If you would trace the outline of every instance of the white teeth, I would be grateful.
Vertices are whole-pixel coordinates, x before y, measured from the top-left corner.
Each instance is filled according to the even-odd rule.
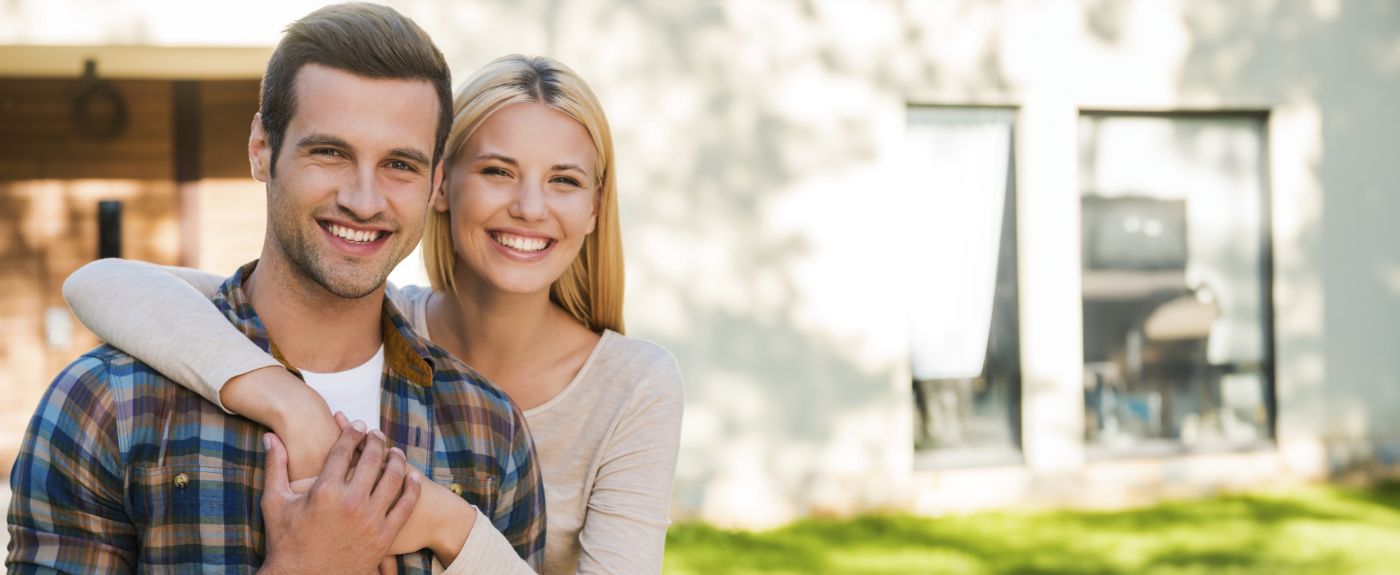
[[[364,231],[354,230],[334,224],[331,224],[326,227],[332,234],[348,241],[359,243],[366,243],[372,241],[377,240],[382,232],[376,231]]]
[[[518,251],[527,252],[537,252],[546,248],[549,244],[549,240],[538,238],[530,238],[498,232],[492,234],[493,239],[499,243]]]

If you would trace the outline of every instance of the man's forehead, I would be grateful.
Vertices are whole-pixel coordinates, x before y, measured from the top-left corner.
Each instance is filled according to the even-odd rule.
[[[374,136],[373,140],[382,140],[394,147],[421,146],[431,150],[437,131],[439,107],[435,87],[426,79],[378,78],[358,74],[348,70],[313,63],[304,65],[297,73],[292,86],[294,107],[288,126],[289,132],[296,130],[324,131],[335,125],[338,137],[346,138],[357,134]]]

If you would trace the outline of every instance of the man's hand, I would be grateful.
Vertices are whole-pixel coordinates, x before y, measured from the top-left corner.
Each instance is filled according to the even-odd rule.
[[[267,434],[264,439],[267,450],[267,476],[262,502],[267,534],[268,553],[262,572],[282,574],[311,573],[375,573],[388,553],[391,544],[416,504],[421,488],[421,477],[416,470],[410,470],[402,452],[396,448],[386,449],[384,436],[377,431],[366,434],[364,423],[349,425],[342,416],[336,416],[342,430],[319,476],[304,495],[293,490],[288,477],[288,457],[285,447],[275,434]],[[351,463],[362,443],[364,448],[357,463]]]

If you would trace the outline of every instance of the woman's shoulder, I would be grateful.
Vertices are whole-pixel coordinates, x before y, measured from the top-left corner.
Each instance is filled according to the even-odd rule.
[[[634,393],[673,395],[683,395],[683,383],[680,366],[674,355],[661,345],[644,339],[623,335],[609,330],[604,333],[599,356],[595,361],[601,373],[595,374],[626,386]]]
[[[429,297],[433,291],[429,286],[411,285],[397,286],[391,282],[386,284],[386,295],[396,306],[403,307],[410,307],[414,304]]]

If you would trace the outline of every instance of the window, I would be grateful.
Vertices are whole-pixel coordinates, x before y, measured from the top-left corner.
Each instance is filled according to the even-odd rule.
[[[1082,115],[1079,123],[1086,439],[1091,446],[1112,450],[1174,449],[1251,444],[1271,435],[1271,308],[1263,115],[1141,115],[1094,113]]]
[[[915,296],[911,302],[910,344],[916,417],[915,447],[921,465],[961,465],[1019,461],[1019,399],[1020,377],[1017,302],[1016,210],[1012,146],[1014,113],[998,109],[911,108],[908,121],[909,144],[916,169],[909,206],[920,219],[919,233],[927,240],[911,272]]]

